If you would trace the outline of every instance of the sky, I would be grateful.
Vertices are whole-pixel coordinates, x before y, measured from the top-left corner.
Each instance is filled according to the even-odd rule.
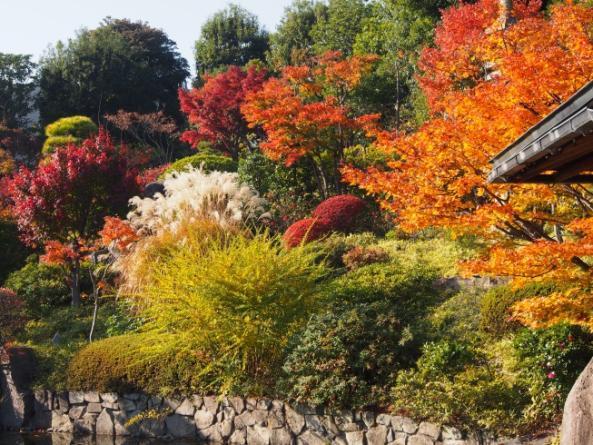
[[[226,7],[230,2],[225,0],[0,0],[0,52],[9,53],[32,54],[35,61],[42,55],[49,45],[75,36],[76,31],[84,27],[94,28],[107,16],[146,21],[152,26],[162,29],[176,42],[180,51],[194,69],[193,46],[199,35],[201,25],[214,13]],[[239,4],[259,17],[260,23],[269,31],[273,31],[291,0],[236,0],[232,3]]]

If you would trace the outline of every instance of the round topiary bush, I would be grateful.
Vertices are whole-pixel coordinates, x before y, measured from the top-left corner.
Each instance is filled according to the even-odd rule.
[[[98,132],[98,127],[90,118],[83,116],[73,116],[60,119],[46,127],[45,132],[47,138],[42,148],[42,154],[50,154],[57,148],[63,147],[72,144],[77,144],[90,137]]]
[[[285,231],[283,238],[284,244],[288,247],[295,247],[301,244],[317,240],[332,232],[331,224],[327,220],[318,218],[305,218],[294,223]]]
[[[320,203],[312,213],[312,217],[328,221],[333,231],[346,232],[351,232],[363,227],[365,224],[364,217],[367,212],[368,208],[364,200],[353,195],[345,194],[332,197]]]
[[[45,131],[46,137],[69,136],[81,139],[85,139],[98,132],[98,127],[90,118],[83,116],[72,116],[59,119],[46,127]]]
[[[228,172],[236,172],[238,167],[236,162],[229,157],[216,154],[212,152],[201,152],[194,155],[182,158],[171,164],[160,176],[161,179],[173,172],[181,172],[186,170],[190,167],[198,168],[202,167],[204,171],[209,172],[215,171]]]

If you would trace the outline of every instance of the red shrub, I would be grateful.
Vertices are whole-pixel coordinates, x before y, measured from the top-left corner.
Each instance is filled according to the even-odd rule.
[[[289,247],[295,247],[302,243],[310,242],[321,238],[332,231],[332,227],[327,220],[319,218],[305,218],[294,223],[285,231],[283,238],[285,245]]]
[[[14,291],[4,288],[0,288],[0,347],[3,342],[12,338],[19,330],[23,328],[26,320],[24,313],[24,303],[18,297]]]
[[[367,205],[362,199],[352,195],[337,195],[326,200],[319,204],[312,214],[313,218],[324,219],[328,221],[333,231],[348,232],[354,230],[357,226],[362,216],[366,213]]]

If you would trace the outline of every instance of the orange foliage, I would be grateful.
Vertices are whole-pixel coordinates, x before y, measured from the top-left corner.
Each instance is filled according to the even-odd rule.
[[[99,233],[101,237],[101,244],[106,247],[115,246],[119,251],[124,252],[135,242],[139,240],[139,236],[138,235],[131,226],[128,221],[113,217],[105,217],[105,224],[103,228]]]
[[[339,183],[339,176],[335,170],[343,159],[344,149],[354,144],[357,137],[374,127],[379,117],[378,115],[355,116],[345,102],[349,93],[356,89],[364,77],[369,74],[378,57],[370,55],[359,56],[343,59],[339,52],[329,52],[313,60],[310,66],[289,66],[284,68],[280,77],[268,79],[261,90],[248,94],[246,103],[242,107],[242,111],[251,127],[261,126],[267,137],[261,144],[261,148],[267,156],[274,160],[283,160],[288,166],[305,157],[312,161],[322,184],[334,182],[334,186]],[[323,195],[327,195],[327,190],[320,190]],[[323,161],[329,157],[330,162]]]
[[[458,233],[474,233],[490,241],[491,248],[477,261],[466,265],[469,272],[517,277],[518,285],[528,279],[557,279],[580,291],[569,291],[543,299],[529,300],[517,305],[516,316],[524,322],[533,326],[565,320],[593,327],[593,318],[584,318],[582,314],[593,309],[593,301],[587,289],[592,285],[593,227],[593,190],[584,186],[568,186],[487,184],[486,178],[491,166],[489,160],[520,135],[554,109],[593,77],[593,8],[569,3],[552,6],[549,17],[540,12],[540,1],[515,1],[514,24],[505,28],[500,25],[498,0],[482,0],[472,5],[464,4],[443,13],[443,20],[436,33],[436,46],[423,52],[419,63],[423,71],[419,80],[431,106],[431,119],[414,134],[399,135],[383,132],[376,135],[382,150],[400,155],[397,161],[390,162],[388,171],[371,168],[364,172],[348,166],[342,170],[346,180],[380,196],[382,205],[395,213],[402,228],[412,231],[428,227],[447,227]]]

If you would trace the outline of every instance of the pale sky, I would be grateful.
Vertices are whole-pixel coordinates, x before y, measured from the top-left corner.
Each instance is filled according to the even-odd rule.
[[[49,45],[75,36],[75,32],[82,27],[95,28],[105,16],[145,21],[154,27],[163,29],[171,39],[176,42],[181,53],[188,60],[193,72],[193,46],[199,35],[201,26],[207,18],[230,3],[226,0],[65,0],[0,0],[0,52],[30,54],[37,60]],[[292,0],[237,0],[233,2],[239,4],[259,17],[260,22],[269,31],[273,31],[280,19],[286,6],[290,4]]]

